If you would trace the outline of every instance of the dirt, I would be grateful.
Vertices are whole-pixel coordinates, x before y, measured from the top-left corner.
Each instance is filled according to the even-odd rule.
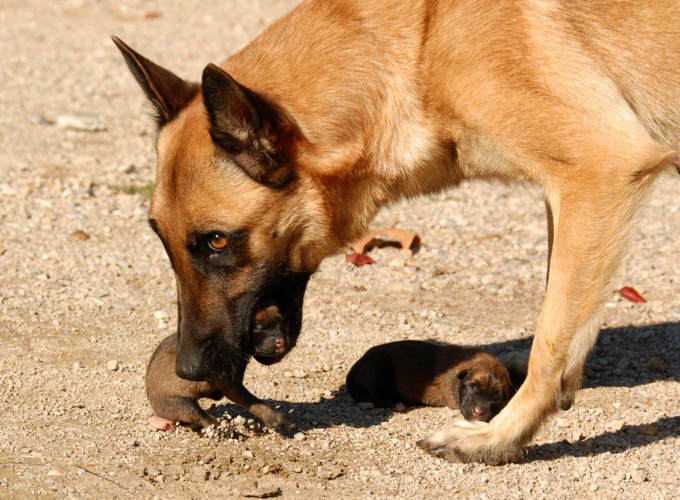
[[[146,424],[152,413],[144,393],[144,369],[155,346],[177,326],[174,278],[162,246],[146,223],[155,162],[153,128],[144,99],[109,36],[117,35],[145,55],[185,77],[197,80],[203,67],[238,49],[295,2],[274,0],[246,2],[73,0],[53,3],[8,0],[0,4],[0,45],[3,55],[0,76],[0,395],[5,422],[0,427],[0,498],[207,498],[338,498],[460,497],[465,498],[680,498],[678,455],[680,428],[680,219],[677,204],[679,177],[662,177],[642,214],[629,251],[604,310],[601,336],[587,363],[585,381],[573,409],[553,416],[518,462],[502,466],[453,464],[423,453],[414,443],[461,415],[447,408],[414,408],[404,413],[359,407],[344,390],[347,369],[373,344],[408,338],[477,345],[497,353],[528,349],[542,298],[547,250],[544,207],[539,193],[531,188],[473,183],[451,192],[399,204],[380,213],[374,227],[416,230],[423,243],[417,254],[388,247],[370,251],[377,264],[354,268],[341,254],[327,259],[312,280],[307,293],[303,331],[298,346],[280,363],[270,367],[250,363],[245,386],[283,411],[296,428],[285,434],[271,433],[226,399],[205,407],[223,423],[216,432],[197,433],[185,427],[160,433]],[[635,288],[647,301],[633,304],[613,291],[626,285]]]

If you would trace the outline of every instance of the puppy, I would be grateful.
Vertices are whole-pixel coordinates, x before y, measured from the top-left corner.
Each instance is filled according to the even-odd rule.
[[[146,375],[146,388],[147,396],[155,414],[149,421],[152,426],[161,430],[173,428],[175,422],[182,422],[197,428],[202,428],[216,424],[216,420],[199,406],[197,399],[204,398],[219,400],[225,396],[246,409],[263,421],[266,426],[277,429],[285,422],[283,416],[247,390],[240,380],[228,382],[219,380],[207,382],[203,381],[191,381],[180,378],[175,374],[176,354],[176,335],[172,334],[167,337],[159,344],[148,365]],[[253,345],[254,357],[263,364],[273,364],[280,360],[292,346],[282,329],[280,314],[275,306],[269,306],[256,313],[253,331]]]
[[[271,304],[258,312],[255,317],[255,323],[253,329],[253,357],[260,363],[264,365],[269,365],[279,362],[290,350],[294,345],[294,340],[288,334],[288,330],[284,322],[279,309],[275,305]]]
[[[379,407],[402,408],[401,403],[418,404],[433,406],[447,406],[453,409],[460,409],[465,419],[488,422],[505,406],[515,391],[509,373],[505,366],[492,355],[479,349],[450,345],[438,345],[430,342],[406,340],[379,345],[371,348],[353,366],[347,375],[346,384],[350,394],[356,401],[373,403]]]

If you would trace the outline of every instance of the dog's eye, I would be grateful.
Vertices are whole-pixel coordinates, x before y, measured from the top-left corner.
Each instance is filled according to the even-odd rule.
[[[228,245],[228,240],[224,234],[217,232],[208,234],[208,244],[210,248],[214,251],[219,252],[225,250]]]

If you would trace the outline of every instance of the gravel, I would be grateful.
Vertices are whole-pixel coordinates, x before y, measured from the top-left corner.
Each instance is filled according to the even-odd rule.
[[[0,10],[0,46],[4,47],[0,78],[0,395],[5,420],[0,429],[0,497],[117,498],[271,497],[334,498],[459,496],[466,498],[680,498],[678,459],[680,428],[680,220],[677,204],[678,178],[662,178],[642,215],[629,252],[612,289],[634,286],[648,301],[636,305],[613,293],[605,307],[603,331],[586,367],[585,382],[573,408],[550,419],[520,462],[497,467],[449,463],[422,453],[414,443],[460,415],[446,408],[417,408],[402,414],[355,404],[343,388],[346,371],[371,345],[410,337],[478,345],[497,353],[527,349],[541,303],[547,249],[541,196],[530,188],[474,183],[441,195],[402,203],[380,213],[374,226],[416,230],[424,243],[415,255],[391,248],[372,250],[375,266],[353,267],[340,255],[327,259],[308,287],[303,331],[297,348],[281,363],[267,368],[253,363],[246,374],[246,387],[279,407],[296,427],[288,436],[271,432],[226,399],[205,407],[221,421],[220,428],[198,434],[184,427],[162,433],[145,424],[151,412],[144,393],[144,368],[154,348],[177,325],[174,278],[160,242],[147,226],[148,194],[154,179],[154,138],[144,99],[108,36],[115,34],[146,55],[183,76],[197,79],[205,63],[218,61],[247,42],[295,2],[276,0],[202,2],[197,0],[129,1],[72,0],[53,2],[4,2]]]

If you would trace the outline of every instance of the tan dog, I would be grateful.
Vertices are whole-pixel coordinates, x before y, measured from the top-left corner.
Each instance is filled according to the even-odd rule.
[[[398,411],[403,408],[403,403],[436,406],[446,406],[460,410],[466,420],[488,422],[506,405],[514,391],[509,372],[503,364],[491,354],[476,348],[469,348],[453,345],[442,345],[422,341],[406,340],[383,344],[370,348],[351,368],[346,379],[347,390],[356,401],[374,403],[377,407],[393,408]]]
[[[620,1],[420,0],[306,0],[219,66],[208,64],[199,83],[188,83],[115,40],[132,72],[158,113],[157,180],[150,211],[150,222],[166,246],[177,278],[180,315],[177,360],[178,375],[193,380],[220,379],[245,362],[239,356],[260,300],[273,300],[279,307],[292,336],[299,332],[305,283],[323,259],[362,235],[379,208],[400,198],[438,191],[469,179],[495,178],[538,185],[543,189],[548,210],[549,274],[544,304],[537,324],[526,381],[508,404],[489,424],[460,421],[421,442],[424,448],[453,459],[498,463],[516,458],[551,412],[569,407],[580,384],[583,363],[598,333],[597,311],[610,290],[609,282],[624,254],[633,219],[659,172],[680,165],[680,37],[677,32],[680,7],[678,0]]]
[[[176,335],[172,334],[165,338],[156,349],[147,367],[146,378],[146,393],[156,416],[149,421],[152,425],[160,429],[171,428],[175,422],[180,422],[201,428],[216,424],[216,420],[199,406],[197,399],[204,398],[219,400],[225,396],[258,417],[266,426],[276,429],[281,427],[285,422],[284,417],[246,389],[242,383],[242,377],[229,381],[219,380],[210,382],[185,380],[178,377],[175,372],[176,356]],[[258,312],[255,318],[256,325],[254,329],[254,351],[259,360],[269,364],[289,350],[285,343],[285,336],[279,327],[280,317],[275,307],[271,306]]]

